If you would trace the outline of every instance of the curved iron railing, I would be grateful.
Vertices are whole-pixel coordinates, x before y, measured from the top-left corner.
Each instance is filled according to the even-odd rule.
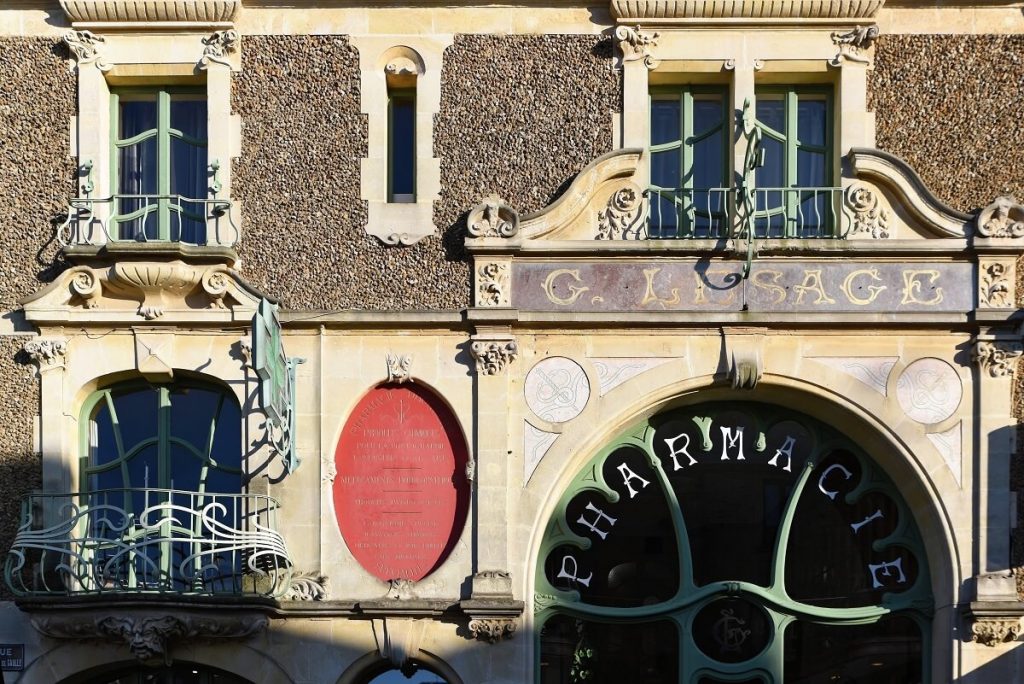
[[[213,198],[189,198],[179,195],[150,195],[117,194],[104,198],[81,197],[70,200],[66,218],[57,231],[57,240],[62,247],[78,245],[99,245],[107,243],[145,242],[163,242],[234,247],[238,242],[240,233],[232,214],[232,204],[229,200]],[[155,236],[150,233],[164,233],[164,237]],[[157,225],[162,219],[167,226]]]
[[[4,578],[11,591],[17,596],[80,595],[168,593],[211,596],[238,595],[277,597],[290,587],[292,566],[284,540],[276,530],[277,501],[268,495],[207,493],[146,488],[104,490],[85,493],[29,495],[23,502],[21,523],[5,562]]]

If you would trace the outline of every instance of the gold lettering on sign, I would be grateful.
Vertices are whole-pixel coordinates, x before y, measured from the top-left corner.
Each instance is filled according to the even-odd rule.
[[[813,304],[821,304],[825,303],[834,304],[835,300],[829,297],[824,289],[820,269],[809,270],[804,269],[804,278],[801,284],[793,288],[798,294],[796,301],[797,305],[801,303],[803,296],[809,292],[815,293],[817,297]]]
[[[736,272],[727,268],[708,268],[702,273],[694,271],[695,281],[695,291],[694,304],[706,303],[705,289],[710,286],[710,276],[725,276],[722,278],[723,284],[728,284],[731,275],[732,277],[738,279]],[[721,291],[727,291],[729,297],[721,304],[731,304],[735,299],[736,293],[734,288],[730,287],[728,290],[711,287],[711,289]]]
[[[571,295],[563,298],[556,295],[554,290],[555,280],[561,276],[565,275],[570,276],[578,283],[582,283],[578,269],[556,269],[550,273],[545,279],[543,283],[543,288],[546,296],[552,303],[565,306],[571,306],[582,294],[590,289],[589,287],[577,287],[571,284],[566,285]]]
[[[901,304],[912,304],[935,305],[943,301],[943,289],[935,286],[941,274],[939,270],[920,270],[908,269],[903,271],[904,286]],[[921,293],[922,283],[921,277],[927,277],[929,285],[934,287],[934,296],[929,300],[922,300],[917,296]]]
[[[777,284],[784,274],[780,271],[766,269],[755,271],[751,276],[751,281],[755,287],[765,290],[771,294],[773,298],[770,304],[780,304],[786,299],[786,289]]]
[[[664,299],[655,294],[653,280],[655,276],[662,270],[659,266],[654,268],[644,269],[644,274],[646,282],[646,287],[645,294],[641,302],[641,306],[645,306],[652,303],[660,304],[665,307],[671,306],[679,303],[680,299],[679,288],[671,288],[672,299]]]
[[[873,302],[883,290],[887,289],[887,286],[867,285],[866,288],[870,294],[866,297],[859,297],[854,292],[854,280],[861,276],[868,276],[873,280],[880,281],[884,280],[880,277],[878,270],[874,268],[860,269],[852,271],[844,280],[841,289],[851,303],[861,306],[867,305]]]

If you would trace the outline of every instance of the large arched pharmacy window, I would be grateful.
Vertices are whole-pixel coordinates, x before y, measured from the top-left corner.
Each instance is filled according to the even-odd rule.
[[[116,668],[103,668],[103,673],[84,673],[65,680],[60,684],[249,684],[248,680],[223,670],[193,663],[179,662],[169,666],[152,666],[135,664]]]
[[[889,479],[854,443],[830,427],[794,411],[757,403],[729,402],[675,409],[651,418],[615,440],[578,474],[548,524],[537,571],[538,681],[547,683],[643,681],[647,684],[741,682],[764,684],[851,681],[861,684],[914,684],[929,680],[927,650],[932,599],[920,536],[910,512]]]
[[[216,535],[226,539],[249,514],[250,503],[241,496],[241,413],[235,397],[218,385],[181,381],[172,384],[124,383],[95,392],[84,405],[80,478],[91,510],[105,513],[89,515],[93,538],[110,540],[96,545],[91,559],[92,577],[81,579],[99,585],[85,588],[116,590],[149,590],[210,593],[238,591],[240,552],[227,545],[219,548],[205,541]]]

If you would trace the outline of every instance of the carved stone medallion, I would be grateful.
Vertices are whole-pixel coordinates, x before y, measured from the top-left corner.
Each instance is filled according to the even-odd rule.
[[[565,357],[550,357],[539,362],[529,371],[524,384],[525,399],[531,411],[541,419],[554,423],[566,422],[576,417],[583,411],[590,397],[590,383],[584,370],[577,362]]]
[[[946,362],[937,358],[923,358],[913,362],[904,369],[897,382],[897,399],[907,416],[919,423],[926,424],[938,423],[952,416],[959,406],[963,394],[962,384],[956,370]]]

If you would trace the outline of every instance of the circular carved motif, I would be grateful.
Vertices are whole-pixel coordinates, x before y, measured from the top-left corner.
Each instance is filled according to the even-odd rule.
[[[698,648],[708,656],[721,662],[734,663],[748,660],[764,650],[772,636],[771,622],[764,610],[743,598],[723,597],[712,601],[698,612],[693,621],[693,637]]]
[[[955,370],[945,361],[935,358],[924,358],[913,362],[902,372],[897,384],[897,399],[908,417],[920,423],[927,424],[938,423],[952,416],[959,406],[962,396],[962,384]]]
[[[544,420],[555,423],[568,421],[578,416],[584,409],[590,396],[590,384],[585,372],[579,364],[565,357],[551,357],[538,362],[530,371],[527,376],[524,389],[527,404],[533,413]]]

